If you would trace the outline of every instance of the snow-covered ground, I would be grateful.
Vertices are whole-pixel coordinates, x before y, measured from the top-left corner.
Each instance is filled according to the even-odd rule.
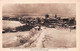
[[[72,48],[76,47],[76,30],[73,30],[71,31],[67,29],[61,29],[53,28],[41,27],[42,29],[40,31],[36,30],[33,28],[32,30],[28,31],[21,32],[9,33],[2,34],[3,38],[3,47],[9,48],[10,47],[14,47],[14,48],[18,47],[25,48],[33,48],[31,47],[38,48]],[[25,43],[20,43],[20,39],[26,40]],[[19,37],[20,36],[22,37]]]
[[[76,30],[74,30],[70,31],[69,29],[57,28],[49,28],[41,26],[41,30],[39,32],[37,29],[33,28],[29,31],[25,31],[19,32],[21,31],[15,32],[9,32],[2,34],[3,39],[2,37],[3,47],[8,48],[12,48],[10,47],[14,48],[12,47],[17,48],[17,47],[20,48],[34,48],[32,47],[37,48],[71,48],[76,47]],[[20,23],[21,22],[15,21],[5,21],[4,19],[3,24],[3,29],[9,28],[7,27],[14,28],[20,26],[21,26],[25,25]]]
[[[22,24],[18,21],[12,21],[4,20],[2,21],[3,25],[2,23],[3,29],[10,28],[15,28],[16,27],[25,25],[26,24]]]

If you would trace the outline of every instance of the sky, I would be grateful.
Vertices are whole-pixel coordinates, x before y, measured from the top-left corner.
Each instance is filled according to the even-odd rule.
[[[56,14],[62,17],[76,17],[76,5],[75,4],[67,3],[68,4],[62,3],[54,3],[50,4],[9,4],[3,5],[3,15],[11,16],[18,15],[24,15],[22,14],[31,15],[39,15],[52,14],[52,15]]]

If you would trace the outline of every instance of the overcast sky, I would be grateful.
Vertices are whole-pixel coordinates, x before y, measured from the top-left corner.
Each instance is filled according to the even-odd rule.
[[[58,3],[60,4],[55,3],[57,4],[7,4],[3,6],[3,15],[13,15],[10,13],[17,14],[15,15],[20,14],[24,14],[22,13],[30,14],[28,13],[34,14],[38,14],[42,15],[49,14],[58,14],[59,16],[70,17],[75,17],[76,15],[76,5],[74,4],[64,4]]]

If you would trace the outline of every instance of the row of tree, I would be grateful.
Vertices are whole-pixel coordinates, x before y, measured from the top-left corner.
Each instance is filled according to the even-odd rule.
[[[46,13],[45,18],[41,18],[39,17],[35,18],[29,17],[23,17],[25,16],[21,17],[10,17],[12,18],[8,17],[3,17],[3,20],[12,20],[10,21],[14,20],[12,21],[18,21],[22,23],[23,24],[29,25],[32,26],[41,25],[49,27],[51,26],[52,27],[56,27],[57,25],[61,25],[63,27],[69,26],[76,25],[76,21],[75,18],[67,18],[63,17],[65,18],[57,17],[56,13],[55,16],[52,18],[51,19],[48,13],[47,15]]]

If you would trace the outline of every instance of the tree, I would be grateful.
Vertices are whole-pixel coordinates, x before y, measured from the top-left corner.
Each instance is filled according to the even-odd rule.
[[[45,18],[49,18],[49,15],[47,14],[46,13]]]
[[[54,17],[57,18],[57,17],[56,13]]]

